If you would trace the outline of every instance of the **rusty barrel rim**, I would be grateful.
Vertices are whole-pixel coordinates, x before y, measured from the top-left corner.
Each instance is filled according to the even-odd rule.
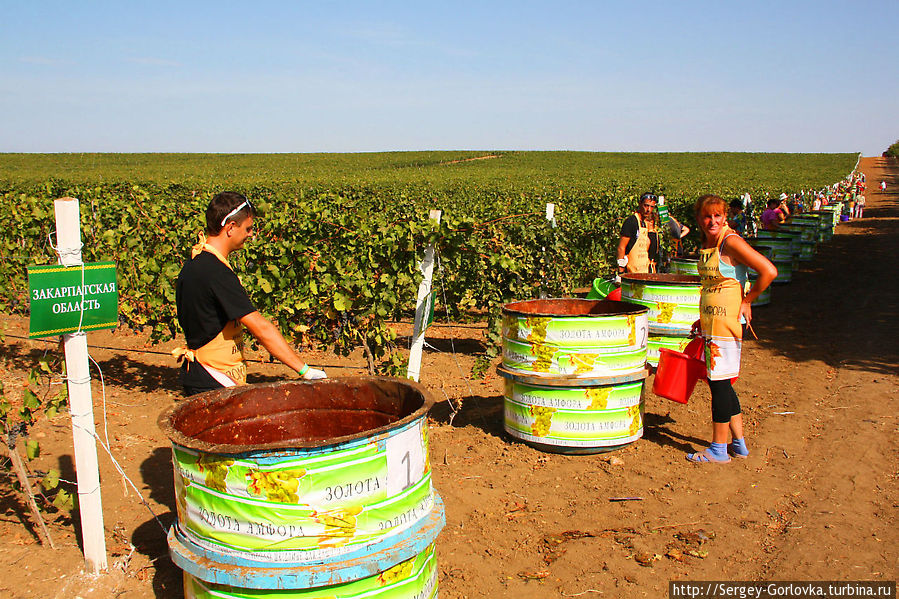
[[[545,387],[580,387],[605,386],[637,381],[645,379],[648,373],[644,368],[620,375],[595,377],[580,377],[572,375],[564,375],[542,376],[528,374],[507,368],[501,364],[496,367],[497,374],[504,378],[527,385]]]
[[[571,317],[598,318],[610,316],[621,316],[636,315],[647,311],[644,307],[633,304],[605,299],[601,300],[592,300],[577,298],[546,298],[548,299],[525,300],[508,303],[503,306],[502,313],[506,315],[524,317],[551,317],[562,318]]]
[[[644,273],[631,273],[621,275],[622,281],[629,281],[635,283],[641,283],[665,285],[697,285],[701,284],[701,278],[697,275],[675,274],[668,273],[664,274]]]
[[[435,402],[429,391],[423,386],[411,380],[394,377],[360,376],[312,381],[292,380],[224,388],[198,394],[167,409],[159,416],[157,424],[173,443],[196,451],[237,456],[263,454],[286,449],[305,450],[318,450],[349,443],[387,436],[393,431],[402,428],[419,419],[424,418]],[[330,437],[325,440],[304,440],[300,438],[287,439],[269,443],[248,444],[211,443],[186,434],[177,427],[174,421],[187,417],[192,412],[210,411],[225,404],[235,396],[252,392],[265,393],[280,392],[284,387],[303,386],[309,389],[317,389],[324,393],[326,388],[345,388],[348,384],[355,387],[372,386],[382,389],[389,387],[404,387],[421,398],[421,405],[410,413],[387,424],[351,434]]]

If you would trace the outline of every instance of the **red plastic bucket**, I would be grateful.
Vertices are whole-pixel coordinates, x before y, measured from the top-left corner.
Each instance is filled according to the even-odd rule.
[[[673,401],[686,404],[698,380],[706,376],[705,362],[683,353],[665,348],[661,348],[659,362],[653,385],[653,392],[657,395]]]

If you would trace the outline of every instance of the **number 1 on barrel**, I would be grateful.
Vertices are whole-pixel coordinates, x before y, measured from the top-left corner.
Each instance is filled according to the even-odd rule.
[[[411,456],[407,450],[404,455],[402,462],[406,464],[406,473],[407,477],[406,484],[403,489],[410,487],[411,485],[411,469],[409,456]]]
[[[424,455],[421,422],[406,430],[387,439],[386,444],[387,470],[387,492],[391,495],[396,495],[413,486],[421,480],[424,475],[425,456]]]

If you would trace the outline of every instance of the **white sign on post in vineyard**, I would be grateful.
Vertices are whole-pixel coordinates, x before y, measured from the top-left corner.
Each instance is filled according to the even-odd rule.
[[[425,250],[423,259],[420,265],[420,270],[423,274],[423,278],[419,288],[414,321],[414,328],[407,372],[407,377],[417,382],[419,381],[422,355],[424,343],[424,333],[433,315],[433,295],[431,291],[435,252],[434,246],[428,246]],[[439,225],[442,214],[441,210],[431,210],[428,217]]]

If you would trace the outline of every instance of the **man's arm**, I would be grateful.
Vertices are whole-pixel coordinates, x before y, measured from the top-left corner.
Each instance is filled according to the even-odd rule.
[[[297,353],[291,348],[275,325],[261,315],[259,311],[254,311],[239,319],[240,321],[271,355],[286,365],[299,373],[306,365]],[[307,368],[307,374],[315,369]]]
[[[616,259],[621,260],[627,257],[626,252],[627,246],[630,242],[632,238],[636,236],[637,232],[637,228],[636,217],[632,216],[627,217],[622,225],[621,230],[619,243],[616,250]],[[619,266],[617,271],[621,272],[625,270],[624,267]]]
[[[619,259],[626,257],[626,252],[625,254],[626,247],[630,240],[630,237],[621,237],[617,249],[616,254],[616,258]]]

